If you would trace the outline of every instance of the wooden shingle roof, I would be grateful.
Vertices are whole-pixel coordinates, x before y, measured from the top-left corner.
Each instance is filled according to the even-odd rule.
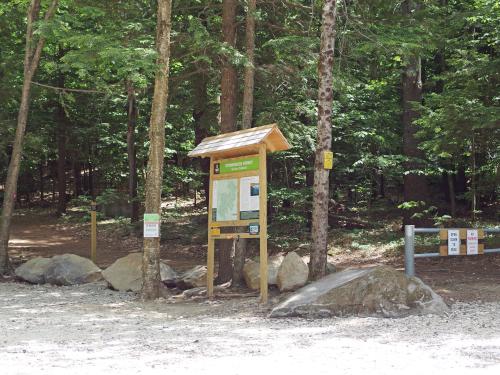
[[[268,152],[282,151],[290,149],[290,145],[281,132],[276,124],[271,124],[263,126],[252,128],[205,138],[187,155],[191,157],[208,157],[213,156],[223,158],[248,155],[258,153],[259,145],[265,143]]]

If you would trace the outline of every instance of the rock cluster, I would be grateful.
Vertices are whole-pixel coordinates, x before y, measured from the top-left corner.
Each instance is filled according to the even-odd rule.
[[[16,276],[31,283],[38,284],[50,283],[56,285],[75,285],[98,281],[102,279],[101,269],[88,259],[72,254],[65,254],[55,256],[51,258],[45,258],[39,257],[32,259],[18,267],[15,271]]]

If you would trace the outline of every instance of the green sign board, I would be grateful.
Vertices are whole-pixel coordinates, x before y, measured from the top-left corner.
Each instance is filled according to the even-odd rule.
[[[158,214],[146,214],[148,213],[144,214],[144,221],[147,222],[159,222],[160,220],[160,215]]]
[[[215,168],[215,174],[221,174],[239,172],[251,171],[259,169],[259,159],[258,155],[253,157],[244,158],[236,159],[230,159],[222,160],[218,163],[216,163]]]

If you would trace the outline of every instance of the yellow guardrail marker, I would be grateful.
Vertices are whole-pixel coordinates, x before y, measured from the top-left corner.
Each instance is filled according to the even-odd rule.
[[[96,263],[96,258],[97,232],[97,228],[96,207],[96,202],[92,200],[91,205],[91,246],[90,257],[92,261],[92,262]]]

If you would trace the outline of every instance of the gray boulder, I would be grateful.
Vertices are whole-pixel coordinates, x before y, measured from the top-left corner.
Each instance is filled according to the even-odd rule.
[[[252,260],[246,260],[243,270],[243,276],[246,284],[249,289],[257,290],[260,289],[260,262],[256,262]],[[283,260],[283,256],[273,256],[268,258],[268,285],[277,285],[277,277],[279,268]]]
[[[198,265],[188,270],[183,273],[176,279],[176,283],[177,287],[184,290],[186,289],[190,289],[198,287],[206,286],[207,282],[207,266]]]
[[[301,287],[306,284],[308,277],[309,273],[309,269],[307,265],[298,254],[294,252],[289,252],[285,257],[279,268],[277,276],[277,284],[280,291],[292,291],[297,289]]]
[[[45,273],[45,282],[56,285],[74,285],[88,283],[102,280],[101,269],[94,264],[91,260],[72,254],[63,254],[51,258]]]
[[[137,292],[142,289],[142,253],[136,252],[128,255],[117,260],[110,266],[102,272],[103,277],[113,289],[120,291],[130,291]],[[177,274],[171,267],[160,261],[160,275],[162,282],[168,285],[173,284]]]
[[[321,317],[350,315],[396,317],[401,317],[413,314],[442,314],[448,311],[448,307],[441,298],[431,288],[415,277],[409,277],[388,266],[379,266],[365,269],[349,269],[329,275],[298,290],[272,310],[270,317],[289,317],[293,316],[310,317]]]
[[[28,282],[36,284],[41,284],[45,283],[45,275],[49,266],[51,262],[50,258],[37,257],[30,260],[16,268],[15,273],[16,276]]]

